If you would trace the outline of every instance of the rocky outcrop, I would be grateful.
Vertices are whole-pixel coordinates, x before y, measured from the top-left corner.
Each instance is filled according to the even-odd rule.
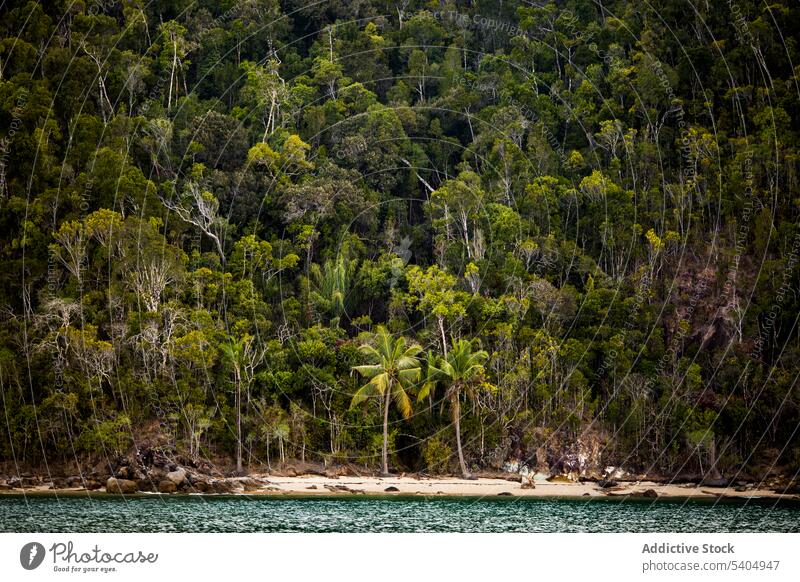
[[[708,487],[721,488],[727,488],[731,483],[729,479],[723,478],[708,478],[701,481],[700,485]]]
[[[593,481],[603,477],[604,460],[603,455],[608,439],[607,435],[595,430],[586,431],[577,438],[560,437],[544,433],[538,428],[532,429],[521,429],[514,435],[508,448],[508,456],[502,466],[502,470],[527,476],[534,473],[569,476],[570,481],[577,479]]]
[[[168,479],[164,479],[158,483],[158,491],[161,493],[176,493],[178,488],[174,481]]]
[[[17,488],[24,489],[38,487],[42,484],[42,480],[40,477],[36,477],[28,475],[22,475],[22,476],[9,479],[6,484],[13,488]]]
[[[122,479],[114,477],[110,477],[106,483],[106,492],[114,494],[132,494],[138,492],[138,485],[136,481],[126,479]]]
[[[178,488],[185,483],[187,479],[187,471],[181,467],[177,469],[169,472],[165,474],[165,479],[170,481],[174,483]]]
[[[238,479],[238,481],[242,486],[246,492],[256,491],[264,489],[268,484],[269,486],[269,481],[248,477]]]
[[[238,481],[234,479],[215,479],[209,481],[207,485],[207,492],[210,493],[220,494],[239,493],[244,493],[244,486]]]

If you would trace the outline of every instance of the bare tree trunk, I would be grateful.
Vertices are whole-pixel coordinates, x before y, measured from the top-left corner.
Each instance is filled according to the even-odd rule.
[[[237,384],[236,400],[237,416],[237,443],[236,466],[237,473],[242,473],[242,434],[241,411],[241,381],[237,374],[236,384]]]
[[[437,321],[442,341],[442,346],[444,358],[447,358],[448,353],[447,348],[447,343],[445,334],[444,323],[444,319],[441,315],[437,317]]]
[[[175,71],[177,64],[177,46],[175,41],[173,39],[173,57],[171,70],[170,75],[170,86],[168,94],[168,104],[167,109],[170,110],[171,109],[172,99],[173,85],[175,82]]]

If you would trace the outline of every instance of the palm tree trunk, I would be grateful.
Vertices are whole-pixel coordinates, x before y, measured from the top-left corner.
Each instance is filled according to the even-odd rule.
[[[452,403],[453,419],[456,433],[457,449],[460,466],[463,477],[468,478],[470,475],[465,462],[462,448],[460,424],[460,402],[459,395],[457,392]]]
[[[389,386],[386,390],[384,397],[385,400],[384,405],[383,428],[382,459],[382,471],[383,475],[389,475],[388,466],[388,419],[389,407],[391,396],[391,387]]]

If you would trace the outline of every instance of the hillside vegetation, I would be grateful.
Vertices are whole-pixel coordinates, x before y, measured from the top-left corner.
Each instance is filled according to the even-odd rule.
[[[0,154],[0,457],[6,469],[91,464],[157,445],[168,454],[242,470],[302,461],[364,464],[373,469],[468,473],[518,463],[534,468],[601,474],[607,464],[656,475],[793,476],[800,468],[799,210],[800,8],[795,2],[567,1],[223,1],[4,2],[0,12]]]

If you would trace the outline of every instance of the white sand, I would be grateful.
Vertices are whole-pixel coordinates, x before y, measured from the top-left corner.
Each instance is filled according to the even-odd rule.
[[[567,498],[600,497],[619,495],[641,495],[649,489],[655,490],[659,497],[684,497],[713,498],[720,495],[742,498],[761,497],[794,497],[787,495],[781,495],[769,490],[752,490],[737,492],[732,488],[712,488],[690,485],[664,485],[646,481],[626,483],[611,489],[602,489],[594,483],[571,483],[536,481],[534,489],[524,488],[521,483],[498,479],[481,478],[474,480],[455,478],[370,477],[346,477],[332,478],[319,476],[280,477],[264,475],[269,482],[271,490],[253,492],[257,494],[274,494],[321,495],[362,493],[389,495],[460,496],[497,496],[502,493],[522,497],[558,497]],[[385,492],[388,487],[398,488],[397,492]]]

